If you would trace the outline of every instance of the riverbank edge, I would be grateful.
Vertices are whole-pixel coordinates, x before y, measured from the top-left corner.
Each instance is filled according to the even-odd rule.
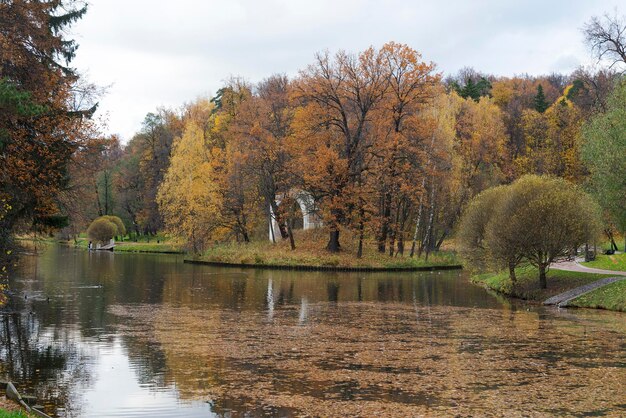
[[[543,305],[545,301],[544,299],[534,298],[526,298],[518,296],[506,291],[502,291],[502,287],[491,285],[487,282],[489,278],[495,278],[503,273],[484,273],[482,274],[475,274],[470,277],[470,282],[476,285],[493,292],[510,300],[518,300],[538,305]],[[601,303],[597,305],[591,305],[573,304],[572,302],[578,300],[581,296],[594,294],[612,283],[610,283],[605,286],[598,287],[587,292],[572,299],[569,304],[562,307],[571,308],[576,308],[606,310],[614,312],[624,312],[624,310],[607,308],[606,303]],[[611,277],[610,275],[595,274],[598,276],[598,281]],[[573,285],[568,291],[573,290],[580,286]]]
[[[124,244],[117,243],[117,248],[112,251],[122,253],[160,254],[181,255],[187,254],[187,251],[179,250],[163,249],[163,250],[151,248],[150,249],[136,248],[144,245],[144,243],[137,243],[133,242],[127,245],[135,248],[123,249],[126,245]],[[86,246],[79,243],[75,243],[71,241],[67,241],[51,239],[16,238],[17,241],[25,241],[49,244],[61,245],[77,249],[88,250]],[[145,246],[151,246],[156,245],[153,243],[145,243]]]
[[[155,254],[162,254],[179,255],[183,255],[188,253],[182,250],[178,251],[166,250],[160,250],[138,249],[114,249],[113,252],[122,253],[132,253]]]
[[[236,263],[222,262],[196,259],[184,259],[183,262],[189,264],[214,266],[215,267],[240,268],[248,268],[274,270],[314,271],[355,272],[408,272],[431,271],[459,270],[463,269],[463,265],[437,265],[425,266],[403,267],[378,267],[338,266],[294,265],[268,264]]]

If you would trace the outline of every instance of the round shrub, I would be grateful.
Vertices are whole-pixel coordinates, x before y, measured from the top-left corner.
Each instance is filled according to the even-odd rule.
[[[101,217],[102,218],[106,219],[112,223],[116,225],[116,231],[115,236],[124,237],[122,236],[126,235],[126,231],[125,226],[123,222],[119,217],[110,215],[106,215]]]
[[[117,225],[104,217],[101,217],[94,220],[87,229],[87,233],[90,239],[97,242],[106,243],[116,235],[117,231]]]

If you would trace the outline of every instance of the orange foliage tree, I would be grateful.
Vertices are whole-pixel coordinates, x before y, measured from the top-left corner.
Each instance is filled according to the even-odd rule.
[[[434,65],[422,62],[420,54],[404,45],[389,43],[379,50],[370,48],[357,55],[339,52],[333,58],[327,53],[317,55],[316,62],[301,73],[294,87],[294,95],[301,105],[296,113],[294,125],[297,165],[302,169],[304,186],[319,200],[329,232],[328,251],[335,252],[340,250],[339,234],[341,225],[356,226],[360,232],[359,256],[361,252],[367,212],[378,213],[383,219],[379,221],[386,237],[390,228],[391,204],[398,193],[404,193],[399,184],[394,184],[382,191],[380,181],[372,181],[372,176],[385,170],[384,178],[388,180],[397,172],[406,171],[402,166],[407,148],[419,142],[412,115],[433,95],[431,91],[438,79],[434,73]],[[375,193],[384,194],[382,207],[372,208],[371,203]],[[407,200],[400,198],[400,206]],[[396,214],[404,209],[398,207]]]

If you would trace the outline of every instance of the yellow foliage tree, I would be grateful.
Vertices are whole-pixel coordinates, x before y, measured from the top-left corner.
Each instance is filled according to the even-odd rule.
[[[515,160],[517,175],[530,174],[545,174],[558,176],[579,184],[583,179],[584,171],[579,155],[579,146],[582,122],[581,111],[567,98],[570,87],[568,86],[560,97],[542,114],[530,108],[524,111],[521,122],[525,141],[525,152]]]
[[[205,132],[194,119],[186,122],[183,135],[175,140],[170,166],[160,187],[157,198],[160,210],[164,218],[167,230],[176,236],[184,238],[195,252],[200,252],[210,239],[214,238],[222,223],[221,211],[223,202],[218,185],[214,182],[215,173],[212,163],[214,150],[207,144]]]

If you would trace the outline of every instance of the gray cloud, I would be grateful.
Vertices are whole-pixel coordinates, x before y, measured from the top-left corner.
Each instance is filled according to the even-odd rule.
[[[452,73],[465,66],[501,75],[548,73],[554,71],[568,71],[589,61],[579,29],[591,16],[614,10],[619,2],[615,0],[498,1],[432,0],[413,1],[327,0],[234,0],[224,1],[180,0],[173,2],[141,0],[91,0],[89,13],[75,27],[74,34],[81,45],[75,64],[82,71],[88,71],[90,79],[100,85],[112,85],[101,104],[102,111],[108,114],[110,131],[128,139],[138,130],[145,114],[159,106],[177,106],[198,96],[213,93],[230,75],[240,75],[255,82],[277,71],[293,75],[312,61],[314,53],[325,49],[359,51],[370,45],[379,46],[390,40],[406,43],[423,53],[424,59],[436,62],[443,72]]]

